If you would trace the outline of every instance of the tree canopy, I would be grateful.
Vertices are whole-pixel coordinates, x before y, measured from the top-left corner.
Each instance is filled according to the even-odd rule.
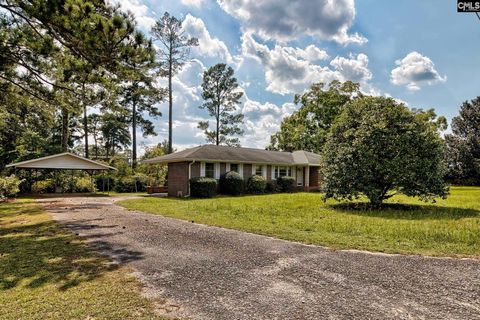
[[[366,196],[372,205],[377,206],[396,193],[402,193],[408,196],[418,197],[423,200],[429,200],[435,197],[446,197],[448,190],[444,182],[443,143],[438,130],[438,124],[432,121],[432,115],[410,110],[402,104],[390,98],[380,97],[362,97],[348,103],[332,127],[322,153],[322,168],[325,198],[346,199],[351,200],[362,195]]]
[[[301,107],[291,115],[282,120],[279,131],[270,137],[271,142],[267,149],[286,151],[302,150],[319,153],[322,149],[331,126],[336,118],[342,111],[345,104],[362,95],[360,91],[359,84],[348,81],[343,83],[336,80],[331,82],[327,87],[322,83],[313,84],[305,93],[295,95],[294,103]]]
[[[457,183],[476,184],[480,184],[480,96],[470,101],[465,101],[460,107],[459,115],[453,118],[452,123],[452,133],[445,136],[446,144],[446,160],[448,171],[447,177]]]
[[[243,124],[244,115],[240,113],[234,113],[240,103],[243,92],[239,90],[237,81],[234,75],[234,70],[225,64],[222,63],[214,65],[204,72],[202,87],[202,98],[206,101],[198,108],[207,109],[210,117],[214,118],[215,124],[212,130],[208,129],[210,125],[208,120],[199,122],[198,128],[205,131],[206,141],[218,145],[240,146],[238,136],[244,133],[239,124]]]

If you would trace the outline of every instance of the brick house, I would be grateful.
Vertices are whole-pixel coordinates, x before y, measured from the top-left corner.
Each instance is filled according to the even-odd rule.
[[[303,151],[285,152],[248,148],[208,145],[203,145],[143,161],[143,163],[168,164],[168,196],[189,196],[189,179],[195,177],[208,177],[219,179],[221,175],[229,171],[237,171],[246,181],[253,175],[262,175],[269,181],[274,180],[280,176],[291,176],[295,178],[298,187],[306,191],[318,190],[320,175],[319,176],[320,156],[314,153]]]

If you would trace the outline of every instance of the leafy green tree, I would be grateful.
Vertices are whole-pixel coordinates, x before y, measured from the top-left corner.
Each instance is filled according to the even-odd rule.
[[[168,169],[167,165],[161,164],[144,164],[142,163],[138,165],[137,171],[144,174],[148,176],[149,180],[149,185],[161,185],[165,183]],[[145,147],[145,152],[141,159],[142,161],[153,158],[168,154],[168,139],[156,145],[151,147]]]
[[[137,32],[132,40],[132,45],[126,52],[126,57],[123,61],[122,78],[123,80],[120,85],[121,94],[119,104],[128,109],[131,115],[132,139],[132,168],[135,169],[137,162],[137,127],[139,126],[143,133],[143,136],[156,135],[152,121],[142,115],[147,112],[150,117],[155,118],[161,116],[161,112],[158,109],[155,104],[161,101],[165,91],[156,87],[155,81],[157,73],[158,65],[155,61],[155,50],[153,49],[152,42],[146,39],[142,33]]]
[[[452,123],[452,134],[445,135],[446,145],[446,161],[448,170],[447,174],[448,178],[458,183],[473,184],[480,184],[480,96],[470,101],[465,101],[461,106],[459,115],[453,118]]]
[[[99,157],[99,146],[103,140],[101,129],[102,127],[102,116],[96,113],[91,113],[93,114],[88,115],[88,129],[89,131],[92,135],[94,143],[94,147],[95,157],[97,160]]]
[[[55,116],[55,109],[49,104],[45,103],[40,100],[34,100],[25,92],[13,84],[0,82],[0,116],[0,170],[10,163],[16,161],[26,160],[43,155],[47,152],[54,151],[54,146],[50,143]]]
[[[313,84],[310,89],[302,94],[297,94],[294,99],[295,104],[300,105],[300,108],[291,115],[283,119],[280,127],[280,131],[271,136],[271,142],[267,149],[286,151],[302,150],[319,153],[325,143],[327,135],[334,121],[342,111],[345,104],[362,95],[360,91],[359,84],[349,81],[342,83],[334,79],[327,87],[322,83]]]
[[[437,124],[430,121],[430,117],[419,111],[413,112],[403,105],[390,98],[380,97],[362,97],[347,104],[329,133],[322,155],[322,170],[324,182],[325,199],[331,198],[352,200],[362,195],[366,196],[373,206],[379,206],[385,200],[397,193],[418,197],[423,200],[446,196],[448,191],[444,181],[443,150],[443,142],[440,137]]]
[[[159,42],[160,46],[158,51],[159,59],[164,65],[163,70],[168,78],[168,92],[169,114],[169,130],[168,147],[169,153],[172,153],[172,137],[173,113],[172,78],[182,67],[188,61],[191,47],[198,46],[198,39],[193,37],[188,37],[184,32],[182,28],[182,21],[171,15],[166,11],[163,16],[157,21],[151,31],[155,40]]]
[[[102,115],[101,132],[105,145],[106,158],[109,159],[115,155],[117,150],[123,150],[131,144],[131,139],[129,129],[129,115],[124,112],[119,111],[115,112],[104,112]]]
[[[117,72],[120,65],[119,61],[125,57],[132,45],[130,40],[135,34],[134,18],[131,14],[124,13],[102,0],[62,0],[58,1],[48,0],[33,1],[23,0],[0,1],[0,8],[7,13],[0,16],[0,81],[8,82],[16,86],[31,97],[62,108],[66,119],[70,110],[55,98],[63,96],[57,92],[69,93],[70,105],[83,111],[83,129],[85,156],[89,156],[89,141],[87,112],[89,107],[95,105],[105,98],[105,88]],[[61,142],[64,149],[66,140]]]
[[[52,57],[64,53],[89,64],[96,68],[101,67],[110,71],[114,71],[126,45],[124,39],[134,32],[133,17],[120,11],[102,0],[88,0],[84,1],[70,0],[62,0],[58,1],[48,0],[31,1],[27,0],[1,0],[0,5],[2,12],[0,16],[0,79],[15,85],[26,93],[45,102],[50,102],[51,88],[68,89],[51,81],[44,75],[48,69],[57,67],[56,62]],[[15,72],[18,68],[22,69],[21,73]]]
[[[236,110],[244,93],[239,90],[237,81],[234,75],[234,70],[223,63],[219,63],[205,71],[203,76],[202,91],[202,97],[205,101],[203,105],[198,108],[203,109],[207,109],[210,117],[215,118],[215,126],[213,130],[209,130],[209,121],[200,121],[197,127],[205,132],[207,142],[214,143],[218,145],[222,144],[234,146],[239,146],[239,138],[229,138],[230,136],[243,135],[244,131],[238,126],[243,123],[244,115],[240,113],[233,114]]]

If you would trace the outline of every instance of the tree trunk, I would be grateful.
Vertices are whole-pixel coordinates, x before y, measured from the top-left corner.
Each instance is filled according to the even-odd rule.
[[[168,60],[169,66],[168,82],[169,100],[169,129],[168,148],[168,152],[169,154],[173,152],[172,133],[173,118],[172,115],[173,104],[172,91],[172,62],[173,64],[172,58],[173,60],[172,53],[172,49],[170,46],[169,57],[169,62]]]
[[[95,158],[98,159],[98,144],[97,137],[95,134],[94,138],[95,148]]]
[[[136,132],[136,121],[137,123],[136,114],[136,104],[135,97],[132,102],[132,167],[133,171],[134,171],[136,167],[137,157],[137,151]]]
[[[88,136],[88,128],[87,111],[87,107],[84,103],[84,117],[83,121],[84,127],[84,134],[85,152],[85,157],[88,158],[89,156]]]
[[[69,130],[68,126],[69,122],[69,114],[68,110],[64,107],[61,108],[62,118],[62,126],[61,131],[62,129],[61,136],[61,144],[62,152],[67,152],[68,150]]]
[[[217,109],[216,122],[216,144],[218,147],[219,143],[219,133],[220,121],[219,117],[220,119],[220,108],[218,105]]]

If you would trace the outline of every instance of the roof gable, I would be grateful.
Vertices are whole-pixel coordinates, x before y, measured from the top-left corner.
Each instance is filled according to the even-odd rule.
[[[11,164],[7,165],[7,167],[25,168],[36,169],[61,169],[84,170],[107,170],[109,169],[116,170],[116,168],[70,153],[63,153],[44,157]]]

